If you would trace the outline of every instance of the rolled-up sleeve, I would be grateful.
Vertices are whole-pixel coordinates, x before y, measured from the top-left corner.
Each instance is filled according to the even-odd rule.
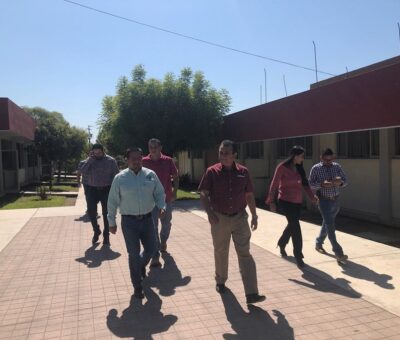
[[[320,179],[318,175],[317,166],[315,165],[311,168],[309,179],[309,184],[312,190],[315,192],[321,189],[321,177]]]
[[[110,226],[116,226],[116,218],[117,210],[120,204],[120,193],[119,182],[119,178],[117,175],[113,180],[110,190],[108,198],[107,208],[108,210],[107,218]]]
[[[341,186],[342,188],[347,186],[348,184],[348,179],[341,166],[338,163],[337,167],[338,165],[338,173],[339,173],[341,178],[343,182],[343,184]]]
[[[166,209],[166,205],[165,200],[166,197],[164,189],[157,175],[155,174],[154,173],[155,186],[153,195],[156,206],[160,209]]]

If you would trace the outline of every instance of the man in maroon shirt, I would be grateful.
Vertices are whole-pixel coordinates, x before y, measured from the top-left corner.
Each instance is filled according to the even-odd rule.
[[[153,138],[148,141],[149,155],[143,158],[143,166],[152,170],[156,173],[164,188],[166,196],[166,209],[164,217],[160,219],[161,225],[160,234],[158,231],[158,222],[159,218],[158,213],[158,209],[154,209],[152,214],[155,228],[156,228],[157,246],[157,250],[152,260],[151,265],[153,267],[157,267],[161,266],[159,260],[160,252],[166,252],[167,248],[167,241],[170,235],[172,215],[172,203],[176,198],[177,191],[179,186],[179,178],[177,169],[172,158],[164,155],[161,153],[162,147],[160,140]]]
[[[225,283],[228,277],[228,262],[230,241],[232,236],[239,261],[239,265],[246,296],[246,302],[249,304],[264,301],[266,296],[259,295],[257,281],[256,266],[250,251],[250,243],[251,233],[248,221],[248,215],[245,209],[248,204],[252,216],[251,221],[251,230],[256,230],[258,225],[253,187],[247,168],[234,162],[237,152],[233,142],[225,139],[219,146],[219,158],[220,162],[208,168],[201,181],[199,188],[201,201],[207,213],[210,224],[213,241],[216,273],[216,289],[220,294],[226,291]]]

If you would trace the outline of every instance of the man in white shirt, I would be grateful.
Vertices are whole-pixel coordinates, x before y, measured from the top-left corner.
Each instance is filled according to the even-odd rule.
[[[129,257],[129,264],[131,279],[134,289],[134,296],[141,299],[144,297],[142,286],[142,278],[145,277],[145,269],[151,258],[156,250],[156,239],[154,226],[152,216],[152,211],[156,205],[162,218],[165,213],[165,193],[162,185],[154,171],[146,168],[142,167],[142,150],[136,147],[127,150],[125,156],[128,162],[128,168],[120,172],[114,179],[112,183],[108,199],[108,213],[109,229],[112,234],[115,234],[117,230],[116,219],[116,214],[118,207],[122,216],[121,225]],[[143,244],[143,252],[140,254],[140,244]]]

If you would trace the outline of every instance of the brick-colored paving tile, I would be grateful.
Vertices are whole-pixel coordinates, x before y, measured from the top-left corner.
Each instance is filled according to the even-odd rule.
[[[162,256],[163,267],[150,270],[144,283],[146,298],[142,301],[132,298],[132,293],[125,246],[120,229],[116,236],[111,236],[112,249],[99,245],[91,246],[92,233],[90,224],[77,221],[72,217],[33,218],[0,254],[0,339],[109,339],[124,338],[149,339],[264,339],[400,339],[400,318],[362,299],[359,292],[352,291],[350,283],[346,291],[307,271],[302,272],[292,263],[278,257],[259,247],[252,245],[252,252],[256,260],[260,293],[267,294],[267,301],[251,307],[246,305],[235,252],[232,245],[230,256],[230,277],[227,283],[229,289],[223,296],[215,292],[213,249],[208,222],[195,215],[184,211],[175,211],[171,236],[168,246],[169,253]]]

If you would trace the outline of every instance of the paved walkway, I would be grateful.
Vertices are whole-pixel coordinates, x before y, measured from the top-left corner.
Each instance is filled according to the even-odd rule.
[[[151,270],[145,281],[146,300],[141,301],[131,298],[132,294],[124,242],[120,231],[111,238],[111,249],[90,243],[92,234],[90,224],[79,219],[80,213],[85,211],[81,193],[75,207],[35,209],[26,212],[0,213],[1,229],[10,227],[15,234],[0,253],[0,339],[107,339],[118,338],[153,339],[400,339],[400,318],[380,300],[374,303],[366,300],[367,289],[353,286],[358,279],[378,288],[382,292],[398,292],[398,277],[393,274],[400,267],[392,268],[392,272],[375,269],[374,259],[379,258],[384,262],[397,255],[388,251],[369,257],[365,254],[376,249],[369,242],[361,239],[346,239],[342,233],[339,237],[352,259],[348,267],[375,272],[369,276],[358,277],[355,270],[338,267],[332,258],[312,252],[312,237],[308,227],[315,233],[315,226],[302,225],[305,236],[305,255],[309,267],[302,272],[292,263],[277,256],[274,247],[276,236],[282,229],[282,221],[278,215],[260,211],[260,228],[254,235],[252,249],[257,265],[260,291],[268,296],[266,302],[247,307],[233,246],[230,256],[230,277],[227,283],[230,290],[222,296],[215,292],[213,281],[213,251],[209,228],[202,212],[187,203],[175,211],[171,239],[168,245],[169,254],[163,256],[163,268]],[[358,248],[364,248],[365,256],[355,259],[352,255]],[[346,285],[343,289],[340,275],[345,275]],[[393,304],[393,309],[397,309],[400,302],[398,298]],[[376,280],[377,274],[392,276]]]

